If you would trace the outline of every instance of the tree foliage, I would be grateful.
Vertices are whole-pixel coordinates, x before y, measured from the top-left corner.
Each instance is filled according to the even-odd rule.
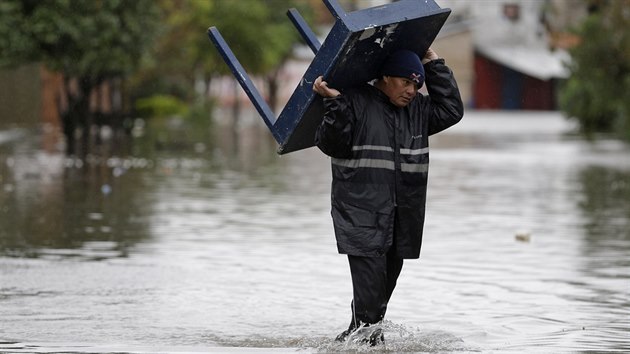
[[[298,33],[286,16],[286,11],[292,7],[297,8],[304,17],[308,18],[312,15],[307,0],[245,0],[237,2],[222,1],[218,0],[213,19],[215,25],[221,32],[239,60],[250,74],[261,75],[265,78],[269,95],[268,100],[271,107],[275,108],[277,97],[279,68],[290,58],[294,45],[300,41]],[[219,66],[225,67],[225,63]]]
[[[290,57],[293,47],[299,40],[299,35],[285,15],[288,8],[296,6],[307,19],[310,13],[309,0],[42,0],[0,0],[0,66],[16,66],[31,62],[40,62],[49,69],[63,74],[66,84],[75,83],[74,88],[66,87],[67,110],[60,113],[68,140],[72,140],[75,127],[88,128],[92,122],[89,109],[89,95],[100,83],[114,78],[119,81],[125,79],[129,86],[123,101],[156,95],[166,94],[188,103],[197,102],[199,97],[207,97],[210,79],[215,76],[229,73],[228,69],[207,36],[208,27],[217,26],[247,71],[252,75],[258,75],[273,83],[277,78],[278,68]],[[205,92],[196,91],[200,82],[205,83]]]
[[[51,0],[47,1],[27,0],[3,0],[0,4],[0,48],[2,52],[0,64],[6,65],[19,65],[25,62],[41,62],[51,70],[58,71],[69,77],[78,77],[96,81],[98,78],[124,75],[129,73],[136,68],[146,48],[150,45],[155,32],[158,9],[151,0],[138,0],[130,1],[118,0],[96,1],[70,0]]]
[[[561,107],[572,117],[578,120],[584,133],[610,132],[630,139],[630,32],[627,28],[630,24],[630,0],[590,1],[592,11],[577,30],[577,34],[581,37],[581,43],[571,50],[573,61],[570,67],[571,75],[560,93]]]
[[[74,153],[74,132],[77,127],[83,127],[85,132],[89,131],[92,120],[92,113],[89,106],[89,99],[93,89],[104,81],[123,78],[137,68],[146,49],[152,42],[157,25],[158,9],[153,0],[96,0],[92,1],[74,0],[3,0],[0,5],[0,66],[15,66],[30,62],[40,62],[49,69],[63,74],[65,84],[65,100],[67,104],[65,110],[60,112],[69,153]],[[77,88],[72,88],[72,82],[77,82]],[[89,135],[86,132],[83,136],[87,139]]]
[[[145,73],[145,79],[157,79],[156,75],[171,75],[172,82],[188,82],[190,88],[195,81],[204,80],[207,87],[212,77],[218,75],[229,74],[229,69],[211,43],[207,35],[207,29],[211,26],[217,27],[249,74],[265,76],[276,71],[290,57],[293,47],[299,40],[299,35],[285,14],[290,7],[297,7],[307,19],[311,12],[308,0],[241,0],[237,1],[221,0],[162,0],[161,5],[165,14],[163,22],[167,32],[159,38],[156,47],[154,64]]]

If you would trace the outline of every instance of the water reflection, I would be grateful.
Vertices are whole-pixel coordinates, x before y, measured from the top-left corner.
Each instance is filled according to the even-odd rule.
[[[579,204],[583,212],[585,219],[586,240],[593,245],[592,249],[598,250],[602,248],[615,248],[628,243],[622,242],[616,244],[614,240],[630,240],[630,171],[626,170],[601,166],[590,166],[579,172],[579,180],[583,187],[583,198]]]
[[[583,193],[579,205],[583,215],[584,243],[582,250],[584,262],[581,270],[590,280],[586,286],[593,290],[583,301],[598,304],[606,314],[594,313],[591,321],[596,322],[604,329],[598,336],[599,340],[610,343],[611,348],[627,349],[630,341],[630,200],[630,170],[625,166],[589,166],[580,171],[579,178]],[[628,335],[624,338],[619,338],[614,334],[620,331]]]
[[[86,257],[90,259],[98,259],[126,255],[126,249],[131,245],[147,237],[147,216],[150,212],[151,202],[146,196],[146,185],[140,172],[120,166],[109,167],[106,158],[100,159],[90,158],[83,160],[67,158],[61,153],[47,153],[32,148],[33,141],[23,141],[13,152],[2,149],[4,164],[2,179],[4,191],[2,198],[3,212],[0,221],[0,254],[15,257],[38,257],[42,256],[59,257]]]
[[[329,211],[330,161],[315,149],[277,157],[276,146],[264,126],[241,121],[233,141],[233,125],[216,126],[209,140],[178,141],[176,145],[157,143],[149,130],[124,151],[109,147],[78,160],[42,150],[39,135],[27,133],[1,141],[0,292],[0,352],[154,352],[172,348],[177,351],[220,351],[221,347],[303,348],[307,351],[361,351],[366,348],[341,346],[331,340],[346,325],[351,287],[345,258],[336,254]],[[567,133],[572,128],[559,114],[469,112],[461,125],[433,139],[426,240],[421,260],[407,263],[390,307],[386,324],[387,352],[460,352],[465,351],[530,352],[629,351],[630,207],[630,147],[611,141],[588,142]],[[515,237],[520,230],[531,235],[526,240]]]

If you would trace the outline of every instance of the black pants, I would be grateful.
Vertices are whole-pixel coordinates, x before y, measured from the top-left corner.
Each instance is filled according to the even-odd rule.
[[[353,286],[352,319],[350,326],[351,329],[356,328],[362,324],[373,324],[382,320],[384,316],[390,299],[403,266],[403,259],[396,256],[395,251],[395,247],[391,247],[385,256],[379,257],[370,257],[348,256],[350,267]]]

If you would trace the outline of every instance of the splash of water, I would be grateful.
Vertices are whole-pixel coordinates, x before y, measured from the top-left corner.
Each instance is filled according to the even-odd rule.
[[[372,346],[363,339],[375,330],[374,326],[365,328],[360,328],[349,336],[347,340],[343,342],[339,342],[332,339],[323,340],[318,343],[306,342],[302,343],[302,348],[314,348],[318,352],[389,352],[393,353],[400,352],[441,352],[464,351],[475,351],[475,348],[465,343],[462,339],[451,333],[445,331],[433,330],[426,330],[410,327],[385,320],[381,324],[377,325],[382,331],[385,339],[383,343]]]

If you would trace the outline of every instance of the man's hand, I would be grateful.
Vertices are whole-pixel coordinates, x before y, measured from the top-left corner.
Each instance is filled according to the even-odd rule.
[[[422,59],[422,64],[425,64],[433,60],[438,59],[439,59],[439,56],[430,48],[429,48]]]
[[[329,88],[327,85],[327,82],[323,81],[323,76],[319,76],[315,81],[313,85],[313,91],[324,97],[335,97],[340,95],[339,91],[333,88]]]

